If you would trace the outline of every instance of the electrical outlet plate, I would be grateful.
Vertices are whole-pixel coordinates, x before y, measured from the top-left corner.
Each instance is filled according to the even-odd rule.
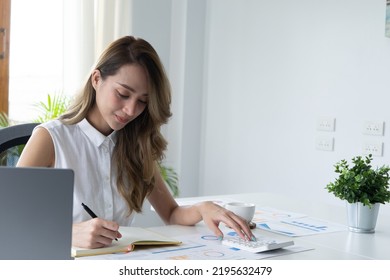
[[[368,154],[372,154],[373,156],[377,156],[381,157],[383,154],[383,142],[365,142],[363,145],[363,154],[368,155]]]
[[[335,118],[329,117],[319,117],[317,120],[317,130],[320,131],[335,131]]]
[[[332,137],[317,137],[316,140],[316,149],[318,150],[329,151],[333,151],[334,149],[334,138]]]
[[[384,133],[384,121],[365,121],[363,125],[363,134],[369,135],[373,135],[382,136]]]

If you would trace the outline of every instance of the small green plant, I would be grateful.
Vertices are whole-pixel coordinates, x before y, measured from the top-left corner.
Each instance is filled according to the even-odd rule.
[[[363,205],[371,207],[373,204],[378,203],[385,204],[386,202],[390,202],[389,179],[389,174],[390,168],[386,165],[374,169],[371,165],[373,158],[371,154],[364,158],[360,156],[357,156],[352,159],[353,166],[349,166],[346,160],[341,160],[335,164],[335,172],[339,174],[339,177],[333,182],[329,183],[326,187],[329,193],[333,193],[337,197],[350,203],[362,202]]]
[[[3,127],[8,127],[10,122],[9,123],[9,119],[6,113],[2,112],[0,112],[0,128]]]
[[[179,193],[178,182],[178,176],[176,172],[172,167],[168,167],[164,165],[160,164],[160,172],[163,179],[166,182],[174,197],[178,197]]]
[[[58,117],[65,112],[68,106],[70,101],[68,97],[64,95],[58,94],[53,95],[48,94],[47,96],[46,103],[42,101],[36,104],[36,108],[40,111],[40,115],[34,120],[34,122],[41,123],[43,123],[56,118]]]

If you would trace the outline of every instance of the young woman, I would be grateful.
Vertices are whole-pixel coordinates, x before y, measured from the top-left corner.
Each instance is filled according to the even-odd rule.
[[[142,39],[126,36],[115,41],[104,51],[81,92],[76,98],[67,112],[58,119],[40,125],[35,129],[20,158],[18,166],[35,166],[73,169],[75,174],[72,246],[95,248],[111,244],[112,240],[121,236],[118,230],[120,225],[130,226],[134,212],[140,212],[144,199],[148,199],[159,215],[166,224],[194,225],[203,219],[206,224],[218,237],[222,238],[222,233],[218,226],[221,221],[236,231],[242,238],[255,239],[245,221],[233,213],[211,202],[204,202],[188,207],[179,207],[165,185],[159,172],[158,162],[163,158],[167,144],[160,132],[160,127],[167,122],[171,115],[170,108],[171,99],[169,82],[157,53],[149,43]],[[82,207],[83,202],[97,214],[98,218],[92,219]]]

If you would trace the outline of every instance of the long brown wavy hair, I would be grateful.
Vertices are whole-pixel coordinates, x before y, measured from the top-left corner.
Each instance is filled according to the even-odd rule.
[[[119,192],[125,199],[129,208],[129,215],[132,211],[141,212],[144,199],[153,190],[155,172],[159,172],[157,163],[163,159],[167,143],[160,131],[160,127],[167,122],[171,114],[170,108],[171,98],[171,92],[170,85],[163,66],[157,53],[151,45],[145,40],[131,36],[127,36],[119,39],[110,44],[107,49],[103,52],[94,68],[100,71],[103,80],[107,77],[115,74],[123,65],[132,64],[138,64],[144,68],[148,78],[148,103],[144,111],[134,120],[117,132],[117,140],[114,150],[112,160],[117,171],[117,187]],[[96,103],[95,92],[90,75],[83,89],[74,101],[66,113],[61,116],[60,120],[66,124],[76,124],[86,117],[88,112]]]

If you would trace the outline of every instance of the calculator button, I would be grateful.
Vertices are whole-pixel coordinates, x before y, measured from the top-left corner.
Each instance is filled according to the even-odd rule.
[[[222,244],[228,246],[247,251],[256,253],[257,252],[261,252],[283,248],[289,246],[294,245],[294,242],[292,240],[286,241],[282,241],[269,238],[261,237],[257,237],[257,241],[248,241],[244,240],[239,237],[233,237],[227,236],[229,237],[224,237],[223,241],[222,239]]]

